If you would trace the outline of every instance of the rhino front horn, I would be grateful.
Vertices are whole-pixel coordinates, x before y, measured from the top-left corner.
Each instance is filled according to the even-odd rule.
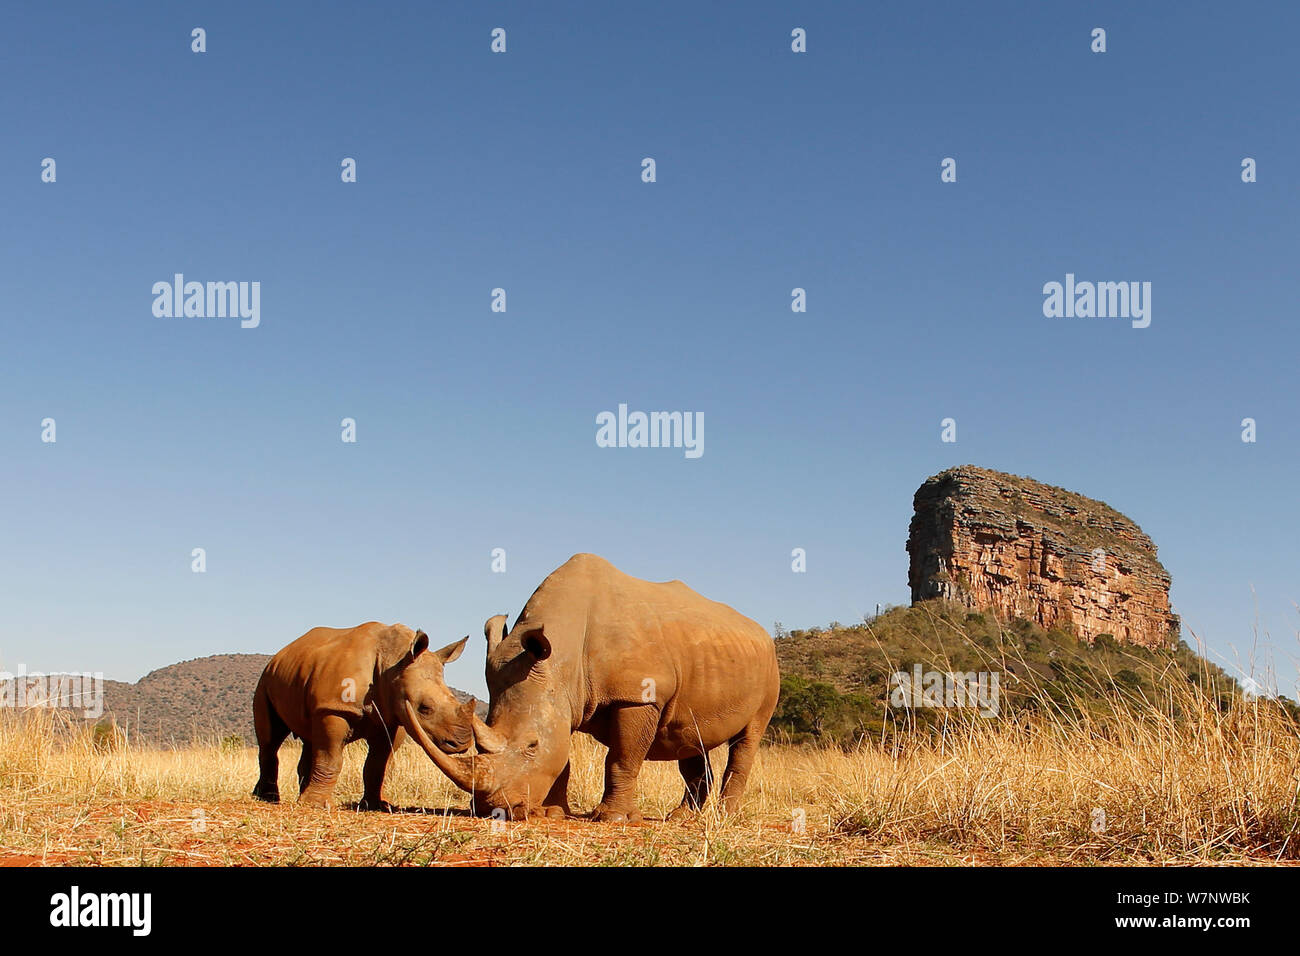
[[[409,701],[405,701],[406,730],[424,750],[436,766],[459,788],[471,793],[491,792],[494,788],[493,781],[495,776],[492,756],[488,754],[467,754],[449,755],[440,750],[425,733]]]

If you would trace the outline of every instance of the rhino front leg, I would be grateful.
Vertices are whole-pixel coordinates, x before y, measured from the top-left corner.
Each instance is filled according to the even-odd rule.
[[[594,810],[592,816],[594,820],[609,822],[639,822],[643,815],[636,809],[636,784],[641,766],[654,740],[660,716],[659,708],[651,705],[629,706],[612,707],[609,717],[609,750],[605,766],[605,791],[601,802]]]
[[[307,788],[310,781],[310,773],[313,760],[312,747],[309,741],[303,740],[302,749],[297,767],[297,775],[300,796]]]
[[[570,763],[566,764],[556,780],[542,805],[542,811],[545,817],[559,819],[571,815],[567,792],[570,775]]]
[[[310,806],[328,807],[342,764],[342,751],[350,729],[348,721],[339,715],[326,714],[319,717],[313,722],[311,768],[307,786],[301,793],[300,803]]]
[[[369,749],[363,767],[363,797],[359,809],[391,812],[392,806],[383,798],[382,791],[386,772],[396,745],[384,733],[370,736],[367,742]]]

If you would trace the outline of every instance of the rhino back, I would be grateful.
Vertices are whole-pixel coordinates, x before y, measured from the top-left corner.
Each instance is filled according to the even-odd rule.
[[[774,643],[762,626],[727,605],[707,599],[680,581],[653,582],[631,577],[596,555],[576,555],[549,576],[531,597],[515,626],[523,631],[541,622],[552,645],[552,660],[568,683],[585,720],[600,706],[620,701],[643,702],[648,692],[665,705],[665,719],[672,721],[677,711],[726,715],[752,714],[769,696],[774,704],[779,680]]]
[[[392,642],[388,627],[377,622],[370,622],[351,628],[313,628],[278,652],[267,665],[263,680],[272,704],[294,734],[309,740],[313,716],[321,712],[331,712],[358,717],[371,684],[376,664],[385,645]],[[347,680],[354,681],[355,694],[344,695]]]

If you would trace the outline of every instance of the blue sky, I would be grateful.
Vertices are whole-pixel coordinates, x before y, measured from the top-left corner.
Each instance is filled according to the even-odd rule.
[[[400,620],[445,640],[476,635],[450,682],[482,694],[482,621],[520,608],[542,577],[576,551],[596,551],[638,577],[677,578],[771,626],[843,622],[908,597],[905,544],[913,491],[929,474],[966,462],[1027,475],[1105,500],[1143,525],[1172,575],[1174,607],[1219,660],[1249,655],[1254,625],[1269,634],[1282,691],[1295,694],[1300,442],[1295,385],[1298,203],[1289,166],[1300,145],[1294,113],[1293,5],[1042,3],[1004,4],[426,4],[72,4],[7,11],[0,35],[0,230],[1,666],[98,671],[126,680],[175,661],[220,652],[272,652],[313,625]],[[236,319],[155,318],[151,287],[179,272],[194,280],[261,282],[261,326],[243,330]],[[1082,279],[1152,282],[1152,321],[1044,318],[1042,286],[1070,272]],[[618,406],[703,412],[706,451],[597,448],[595,416]],[[942,158],[958,160],[958,182],[939,182]],[[808,313],[791,313],[791,288],[807,289]],[[790,52],[792,28],[808,30],[808,53]],[[507,29],[507,53],[489,52],[492,28]],[[808,573],[790,572],[793,547],[807,549]],[[190,52],[192,28],[207,29],[207,53]],[[340,182],[342,158],[357,159],[357,183]],[[190,572],[192,548],[207,549],[207,573]],[[339,441],[342,418],[357,420],[357,443]],[[1242,418],[1257,419],[1258,442],[1240,441]],[[1257,159],[1258,183],[1240,182],[1245,156]],[[489,311],[494,287],[507,289],[508,312]],[[957,419],[957,443],[939,441],[943,418]],[[43,418],[57,420],[57,444],[40,442]],[[41,182],[42,158],[57,160],[57,183]],[[1089,51],[1096,26],[1107,29],[1107,53]],[[507,549],[507,574],[490,572],[496,547]],[[657,183],[640,181],[645,156],[657,160]]]

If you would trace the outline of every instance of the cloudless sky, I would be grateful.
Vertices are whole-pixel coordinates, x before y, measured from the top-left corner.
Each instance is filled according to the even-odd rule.
[[[1284,3],[723,3],[85,4],[11,5],[0,26],[0,667],[102,671],[124,681],[179,660],[225,652],[272,652],[312,626],[400,620],[443,642],[475,635],[449,682],[483,695],[481,623],[495,612],[517,613],[542,578],[578,550],[597,552],[637,577],[680,580],[772,627],[846,622],[909,597],[905,546],[913,492],[927,476],[965,462],[1025,475],[1106,501],[1138,522],[1158,544],[1187,637],[1202,636],[1214,660],[1247,663],[1257,626],[1284,693],[1296,694],[1300,429],[1296,399],[1298,216],[1295,40],[1300,8]],[[261,327],[241,330],[237,319],[155,318],[151,286],[179,272],[191,280],[261,282]],[[1070,272],[1082,280],[1152,282],[1152,321],[1044,318],[1042,286]],[[706,451],[597,448],[595,417],[618,407],[702,412]],[[942,158],[957,159],[958,182],[940,183]],[[790,52],[792,28],[807,29],[807,54]],[[791,313],[792,288],[807,289],[807,314]],[[507,53],[490,52],[492,28],[507,29]],[[356,158],[358,182],[340,182],[342,158]],[[207,53],[190,52],[192,28],[207,30]],[[1257,159],[1258,183],[1240,181],[1245,156]],[[807,549],[807,574],[791,573],[794,547]],[[506,549],[507,573],[491,573],[491,549]],[[489,310],[494,287],[507,289],[507,313]],[[57,420],[57,444],[40,441],[43,418]],[[642,158],[657,160],[657,183],[641,182]],[[357,420],[357,443],[339,440],[344,417]],[[206,548],[207,573],[191,573],[193,548]],[[1244,417],[1257,420],[1258,442],[1240,441]],[[41,182],[43,158],[57,160],[57,183]],[[957,443],[940,442],[945,417],[957,420]],[[1107,29],[1107,53],[1089,50],[1097,26]]]

